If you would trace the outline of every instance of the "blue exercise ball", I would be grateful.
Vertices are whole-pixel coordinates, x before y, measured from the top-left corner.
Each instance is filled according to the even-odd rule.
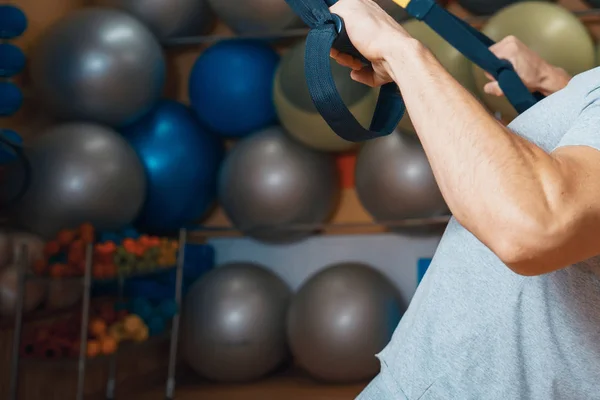
[[[18,86],[11,82],[0,82],[0,116],[4,117],[13,115],[21,108],[23,101],[23,95],[21,90]]]
[[[6,142],[9,142],[13,145],[22,147],[23,143],[22,137],[18,133],[13,130],[7,129],[0,129],[0,165],[8,163],[13,161],[18,158],[16,153],[15,155],[15,149],[10,145]]]
[[[203,216],[215,200],[217,176],[221,160],[224,155],[224,145],[218,137],[207,132],[202,128],[191,110],[182,104],[169,100],[161,100],[148,115],[144,116],[141,120],[123,130],[124,135],[136,151],[145,166],[148,183],[146,200],[135,224],[137,228],[143,231],[156,233],[171,232]]]
[[[273,124],[276,120],[276,113],[273,100],[273,81],[280,57],[270,46],[260,41],[232,39],[217,43],[206,50],[198,59],[192,69],[189,84],[189,94],[193,109],[202,123],[211,130],[225,137],[242,137]]]
[[[27,28],[28,23],[27,18],[23,11],[18,7],[11,5],[0,5],[0,39],[13,39],[22,35]]]
[[[18,74],[22,72],[25,66],[26,60],[25,54],[23,52],[20,48],[12,44],[8,43],[0,43],[0,77],[11,77]]]

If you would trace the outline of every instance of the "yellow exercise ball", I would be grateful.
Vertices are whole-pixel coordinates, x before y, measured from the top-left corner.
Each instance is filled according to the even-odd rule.
[[[434,54],[441,64],[458,82],[475,95],[478,95],[472,70],[472,62],[440,36],[425,23],[417,20],[410,20],[402,24],[402,25],[411,36],[418,40],[430,50]],[[414,132],[414,128],[408,114],[405,115],[398,126],[404,131]]]
[[[327,124],[317,110],[312,101],[305,78],[304,63],[305,41],[303,40],[284,53],[275,78],[274,87],[274,101],[277,113],[281,124],[290,135],[303,144],[314,149],[327,152],[344,152],[352,149],[358,145],[340,138]],[[368,127],[371,121],[377,102],[378,90],[356,82],[350,78],[350,69],[343,67],[332,60],[331,69],[336,85],[341,96],[350,111],[363,126]]]
[[[483,28],[482,32],[497,42],[508,36],[513,35],[551,64],[563,68],[572,76],[595,67],[595,48],[593,40],[583,23],[570,11],[559,5],[546,2],[531,1],[514,4],[503,9],[493,16]],[[506,98],[488,95],[483,92],[483,87],[489,80],[481,69],[474,66],[474,76],[477,87],[485,104],[495,113],[499,113],[503,120],[508,122],[515,118],[518,114]]]

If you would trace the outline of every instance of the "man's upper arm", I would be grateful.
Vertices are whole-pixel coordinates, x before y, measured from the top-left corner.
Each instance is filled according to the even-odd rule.
[[[565,182],[563,210],[564,214],[569,217],[560,248],[556,249],[566,266],[600,254],[600,88],[589,93],[583,108],[576,121],[551,153],[557,162]]]

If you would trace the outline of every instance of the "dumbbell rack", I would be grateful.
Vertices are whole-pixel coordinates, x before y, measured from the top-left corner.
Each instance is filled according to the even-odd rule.
[[[20,350],[23,322],[25,291],[27,280],[48,279],[33,276],[27,273],[27,264],[29,249],[24,245],[18,250],[17,261],[19,267],[13,341],[12,345],[9,395],[8,400],[18,400],[19,378],[19,369],[21,362]],[[176,368],[182,294],[183,270],[185,254],[185,247],[187,240],[187,230],[182,228],[179,232],[179,246],[177,260],[175,267],[176,271],[175,286],[175,301],[179,310],[172,320],[171,330],[169,335],[170,343],[168,366],[165,394],[167,400],[173,399],[176,385]],[[86,250],[84,275],[81,279],[83,288],[80,335],[81,345],[77,362],[77,383],[76,400],[83,400],[86,368],[89,359],[86,352],[92,286],[93,244],[88,244]],[[106,388],[106,399],[111,400],[115,398],[117,362],[118,349],[109,358],[109,373]],[[122,298],[125,280],[131,277],[140,277],[153,274],[154,272],[117,277],[119,290],[118,297]]]

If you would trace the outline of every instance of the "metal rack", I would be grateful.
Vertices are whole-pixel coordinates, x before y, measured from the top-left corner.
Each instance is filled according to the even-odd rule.
[[[292,29],[281,31],[267,32],[259,34],[222,35],[214,34],[203,35],[166,39],[161,42],[161,45],[167,48],[175,48],[183,46],[198,45],[209,45],[223,40],[236,38],[237,39],[262,40],[272,42],[276,42],[288,39],[295,39],[305,37],[309,31],[308,27],[307,28]],[[600,8],[591,8],[584,10],[572,10],[571,12],[580,19],[584,19],[590,17],[596,17],[600,16]],[[490,14],[485,16],[471,16],[464,18],[464,21],[470,24],[479,25],[483,24],[492,17]]]
[[[23,324],[24,302],[27,280],[41,279],[27,273],[28,248],[24,244],[19,250],[17,255],[18,275],[18,289],[15,307],[16,307],[11,358],[10,385],[8,400],[18,400],[19,378],[19,370],[21,363],[20,348]],[[180,324],[180,315],[182,296],[183,270],[185,255],[185,246],[187,242],[187,230],[182,228],[179,232],[179,245],[177,261],[175,268],[176,272],[175,285],[175,301],[179,309],[178,313],[172,318],[172,325],[170,333],[162,339],[168,339],[170,344],[165,394],[167,400],[173,399],[176,385],[176,379],[175,375]],[[76,400],[84,400],[84,391],[86,367],[91,360],[86,356],[86,348],[90,310],[92,284],[93,244],[88,244],[86,251],[84,277],[75,279],[81,280],[83,287],[83,297],[82,301],[80,335],[81,345],[78,358],[76,362],[78,375],[77,382]],[[109,371],[106,387],[106,399],[115,399],[117,360],[118,350],[108,357]],[[131,276],[119,276],[118,281],[118,297],[122,299],[125,280]],[[138,274],[134,276],[148,276],[156,271],[145,274]],[[53,361],[47,361],[47,365],[53,365]]]

